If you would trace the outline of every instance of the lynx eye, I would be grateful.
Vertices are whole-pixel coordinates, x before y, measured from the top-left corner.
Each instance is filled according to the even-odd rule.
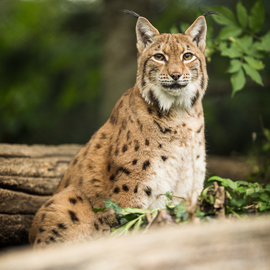
[[[159,61],[164,61],[165,60],[165,56],[162,54],[156,54],[155,53],[154,58]]]
[[[191,53],[185,53],[183,56],[183,60],[188,61],[186,60],[191,60],[193,58],[193,54]]]

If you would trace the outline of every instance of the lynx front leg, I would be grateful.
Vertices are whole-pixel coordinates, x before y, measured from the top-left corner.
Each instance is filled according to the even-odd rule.
[[[44,247],[52,244],[66,242],[73,242],[90,240],[110,232],[110,228],[104,221],[102,217],[98,217],[93,211],[88,199],[80,191],[75,190],[70,187],[53,196],[52,198],[41,207],[34,218],[29,234],[29,242],[34,245],[35,248],[40,247]]]

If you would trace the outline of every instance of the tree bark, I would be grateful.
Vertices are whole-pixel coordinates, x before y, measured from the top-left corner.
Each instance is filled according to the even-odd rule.
[[[37,145],[33,146],[21,145],[0,144],[0,235],[0,247],[24,244],[28,243],[28,232],[35,213],[50,197],[56,188],[70,161],[82,146],[75,145],[47,146]]]
[[[116,102],[121,96],[126,91],[134,85],[136,78],[136,65],[137,61],[136,57],[137,53],[136,46],[136,36],[135,32],[136,18],[122,12],[123,9],[129,9],[134,11],[143,16],[148,17],[150,10],[150,0],[144,0],[128,1],[126,0],[104,0],[104,18],[103,22],[104,36],[104,50],[102,80],[103,84],[102,97],[102,101],[100,109],[100,123],[103,124],[108,118]]]

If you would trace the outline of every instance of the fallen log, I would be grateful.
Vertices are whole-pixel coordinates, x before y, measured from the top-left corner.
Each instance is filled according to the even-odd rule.
[[[48,200],[56,188],[68,165],[71,160],[81,147],[78,145],[67,145],[53,146],[35,145],[31,146],[23,145],[18,145],[0,144],[0,235],[0,247],[4,247],[14,245],[19,245],[28,243],[28,232],[34,215],[41,205]]]

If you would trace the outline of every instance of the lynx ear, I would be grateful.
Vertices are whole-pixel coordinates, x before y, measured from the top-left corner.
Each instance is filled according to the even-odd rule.
[[[186,30],[185,35],[188,35],[191,39],[192,42],[203,52],[204,52],[206,44],[206,36],[207,26],[206,21],[204,16],[199,16],[192,25]]]
[[[140,54],[146,47],[147,46],[154,41],[157,35],[159,35],[159,31],[154,27],[152,25],[148,20],[142,17],[139,17],[137,23],[136,27],[137,43],[137,47]]]

